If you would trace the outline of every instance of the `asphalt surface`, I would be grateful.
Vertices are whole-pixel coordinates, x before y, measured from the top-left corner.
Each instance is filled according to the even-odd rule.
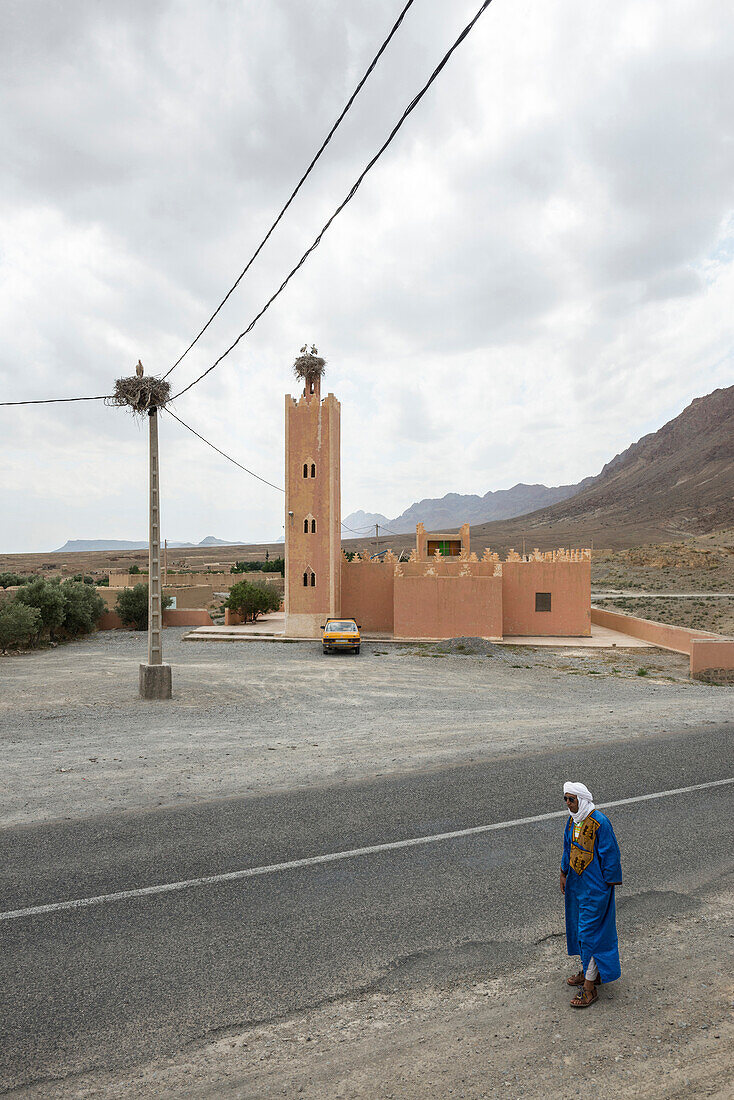
[[[522,964],[532,945],[563,930],[563,910],[558,885],[561,819],[240,881],[1,922],[0,1089],[61,1077],[96,1066],[122,1066],[177,1050],[222,1031],[294,1012],[368,988],[398,989],[505,973]],[[0,832],[0,911],[175,881],[559,810],[562,781],[581,777],[601,802],[730,777],[734,773],[733,724],[584,748],[542,752],[395,778],[244,799],[236,798],[163,811],[139,812],[10,829]],[[734,870],[734,789],[725,787],[610,810],[622,850],[625,882],[617,897],[623,946],[624,928],[674,912],[682,897]]]

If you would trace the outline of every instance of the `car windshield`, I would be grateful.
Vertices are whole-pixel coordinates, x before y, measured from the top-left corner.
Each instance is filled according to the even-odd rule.
[[[356,624],[352,621],[330,621],[327,625],[327,629],[331,631],[337,631],[345,633],[353,633],[357,632]]]

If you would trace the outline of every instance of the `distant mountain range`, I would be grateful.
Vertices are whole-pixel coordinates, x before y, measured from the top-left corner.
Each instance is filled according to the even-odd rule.
[[[428,530],[455,529],[468,520],[472,525],[472,546],[479,551],[487,544],[498,550],[510,547],[559,545],[632,546],[734,527],[734,385],[693,400],[679,415],[654,432],[645,436],[609,461],[598,474],[572,486],[517,485],[511,489],[478,496],[450,494],[440,499],[419,501],[392,521],[376,513],[355,512],[345,518],[345,525],[360,533],[362,540],[374,535],[374,523],[397,534],[413,533],[416,522],[423,522]],[[342,538],[349,539],[351,534],[345,530]]]
[[[466,522],[476,524],[511,518],[538,510],[573,496],[596,479],[589,477],[577,484],[551,487],[540,484],[531,485],[520,483],[507,490],[488,491],[484,496],[450,493],[441,498],[427,498],[415,503],[394,519],[389,519],[380,513],[353,512],[342,521],[346,529],[363,537],[373,534],[376,523],[386,533],[404,534],[414,532],[417,523],[422,522],[427,530],[437,531],[454,528]]]
[[[136,550],[148,548],[148,541],[139,542],[112,540],[69,540],[60,548],[52,553],[65,553],[115,550]],[[240,546],[242,542],[217,539],[213,536],[208,536],[199,543],[183,542],[168,542],[169,548],[185,548],[215,546]]]

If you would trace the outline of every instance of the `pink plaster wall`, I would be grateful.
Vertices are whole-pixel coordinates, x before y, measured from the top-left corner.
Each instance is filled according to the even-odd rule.
[[[389,562],[348,562],[342,558],[341,593],[341,615],[355,618],[361,629],[367,632],[381,632],[392,633],[394,624],[394,565]]]
[[[532,561],[506,561],[502,563],[503,635],[508,636],[591,636],[590,600],[591,596],[590,561]],[[535,592],[551,592],[551,612],[535,612]]]
[[[184,609],[168,609],[163,612],[163,627],[214,625],[211,617],[205,609],[186,608]],[[102,615],[97,625],[97,630],[104,630],[125,629],[124,625],[117,612],[109,611]]]
[[[734,639],[707,632],[665,624],[599,608],[591,608],[592,623],[642,639],[662,648],[689,655],[691,676],[702,679],[720,679],[730,682],[734,681]]]
[[[107,611],[99,618],[97,625],[98,630],[103,631],[124,628],[122,621],[115,611]]]
[[[690,660],[690,671],[692,676],[704,679],[708,678],[719,679],[728,683],[734,682],[734,638],[722,638],[717,640],[699,639],[693,639],[691,643]]]
[[[691,651],[692,642],[698,639],[709,640],[719,640],[720,636],[709,632],[680,627],[644,619],[605,609],[592,608],[591,612],[592,622],[649,642],[662,648],[689,655]]]
[[[199,608],[180,608],[174,609],[170,608],[163,611],[163,623],[164,627],[175,626],[204,626],[213,625],[213,621],[209,613],[205,609]]]
[[[417,638],[445,638],[467,636],[498,638],[502,636],[502,578],[492,576],[440,576],[436,575],[408,576],[395,576],[394,585],[394,633],[396,637]]]

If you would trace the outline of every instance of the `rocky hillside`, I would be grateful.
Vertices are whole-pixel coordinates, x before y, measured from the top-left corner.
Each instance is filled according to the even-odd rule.
[[[569,499],[507,523],[480,525],[472,530],[479,543],[516,544],[523,537],[534,543],[591,541],[600,546],[629,546],[647,542],[658,542],[682,535],[695,535],[734,525],[734,385],[697,399],[655,433],[648,434],[609,462],[592,482]]]

